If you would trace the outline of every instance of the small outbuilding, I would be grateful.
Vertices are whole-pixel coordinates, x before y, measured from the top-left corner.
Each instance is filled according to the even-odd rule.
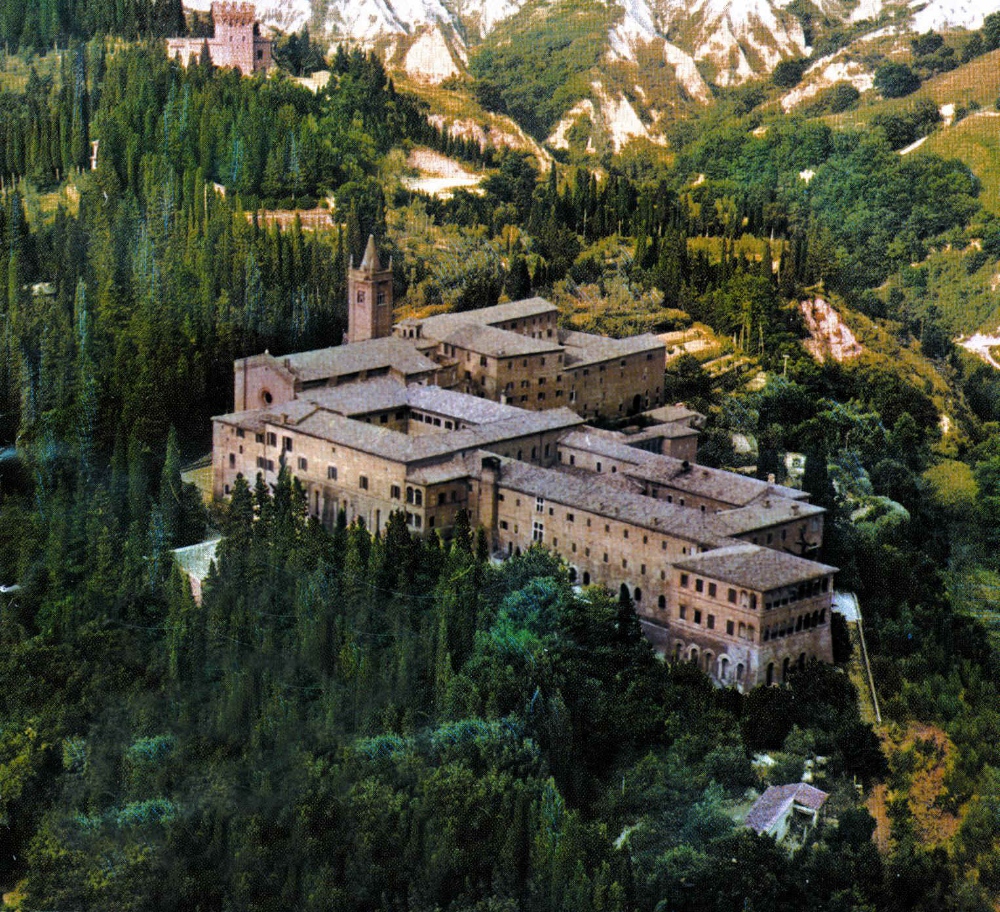
[[[746,826],[759,835],[770,835],[780,842],[793,830],[807,831],[817,825],[821,809],[829,797],[827,793],[803,782],[778,786],[769,786],[749,811],[745,820]]]

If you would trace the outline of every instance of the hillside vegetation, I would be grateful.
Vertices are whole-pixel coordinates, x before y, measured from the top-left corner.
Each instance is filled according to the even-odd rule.
[[[967,597],[1000,574],[1000,380],[986,367],[955,353],[946,317],[923,300],[964,268],[981,283],[1000,259],[999,224],[980,208],[980,183],[961,161],[897,155],[883,130],[861,131],[761,113],[750,86],[672,131],[673,156],[635,147],[597,169],[556,164],[543,173],[529,155],[444,138],[370,54],[337,52],[330,85],[317,95],[280,76],[264,81],[168,61],[159,45],[97,41],[68,49],[52,82],[39,71],[1,97],[0,151],[5,177],[0,220],[0,582],[20,585],[0,614],[0,877],[30,910],[298,909],[511,912],[731,912],[734,908],[984,912],[1000,899],[998,655]],[[564,567],[538,548],[498,566],[464,515],[452,541],[412,538],[400,513],[378,537],[342,517],[331,531],[308,519],[302,489],[286,468],[273,485],[247,478],[209,514],[181,477],[182,455],[204,452],[213,415],[228,411],[233,358],[331,344],[343,336],[345,270],[371,230],[393,263],[396,298],[415,310],[468,309],[539,293],[556,297],[570,323],[620,332],[694,330],[720,364],[706,371],[693,352],[675,352],[664,378],[669,401],[685,401],[708,416],[699,459],[785,481],[788,454],[805,457],[800,483],[827,512],[823,557],[861,601],[885,719],[907,732],[914,721],[934,729],[934,744],[884,743],[858,713],[856,692],[837,666],[816,665],[777,688],[717,689],[694,667],[659,661],[641,636],[628,594],[573,588]],[[797,781],[816,759],[833,819],[793,854],[737,825],[738,813],[765,784]],[[425,145],[482,164],[480,190],[432,199],[402,183],[408,151]],[[821,297],[839,309],[864,348],[857,358],[819,361],[806,351],[801,302]],[[314,232],[257,224],[247,210],[334,195],[336,228]],[[212,532],[222,539],[199,606],[169,553]],[[856,789],[882,781],[894,791],[881,854]],[[950,827],[943,841],[913,809],[908,794],[933,795]],[[515,68],[538,64],[528,30],[508,52]],[[836,660],[845,662],[850,639],[836,626]],[[765,750],[777,763],[758,774],[750,759]],[[102,140],[97,170],[89,170],[90,138]],[[570,43],[598,27],[586,16]]]

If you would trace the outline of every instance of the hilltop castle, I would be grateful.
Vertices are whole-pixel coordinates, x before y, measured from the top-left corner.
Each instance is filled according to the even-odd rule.
[[[274,481],[282,463],[302,482],[311,514],[330,527],[340,510],[380,532],[392,511],[403,511],[411,531],[449,536],[459,509],[487,531],[492,552],[500,557],[539,543],[563,557],[575,582],[628,589],[648,638],[672,659],[695,662],[720,683],[744,688],[778,681],[810,658],[832,661],[830,622],[835,569],[811,559],[822,545],[824,511],[800,491],[696,464],[698,415],[680,406],[661,407],[666,350],[652,335],[619,340],[560,330],[555,306],[537,297],[476,311],[391,323],[391,270],[383,270],[371,239],[360,267],[350,273],[348,345],[278,357],[267,353],[235,362],[235,412],[213,419],[213,487],[216,498],[227,497],[238,474]],[[587,417],[621,417],[641,411],[648,426],[618,433],[586,426]]]
[[[213,2],[211,8],[214,30],[214,38],[177,38],[167,39],[167,52],[169,57],[178,59],[185,67],[193,56],[197,60],[206,46],[214,66],[237,68],[244,76],[269,69],[272,65],[271,40],[261,36],[254,6],[249,3],[225,2]]]

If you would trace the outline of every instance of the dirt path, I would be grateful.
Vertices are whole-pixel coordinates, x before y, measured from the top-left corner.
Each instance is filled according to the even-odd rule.
[[[886,806],[887,788],[886,784],[877,784],[871,792],[866,802],[866,806],[876,823],[876,827],[873,837],[880,853],[885,853],[889,850],[890,827]]]

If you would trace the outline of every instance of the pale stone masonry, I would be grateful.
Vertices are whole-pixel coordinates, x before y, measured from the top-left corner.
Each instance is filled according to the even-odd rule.
[[[628,590],[649,640],[672,660],[695,662],[719,683],[742,688],[779,681],[812,658],[831,662],[830,612],[835,569],[812,559],[823,544],[823,512],[800,491],[695,463],[699,415],[681,407],[662,408],[664,349],[649,338],[616,341],[558,330],[554,306],[536,298],[477,311],[400,322],[388,336],[277,358],[266,353],[234,363],[234,412],[213,419],[213,494],[221,499],[229,495],[238,475],[274,482],[283,461],[305,489],[309,513],[330,527],[340,510],[379,533],[393,511],[402,511],[413,533],[450,535],[459,510],[468,510],[473,524],[485,528],[493,554],[502,558],[539,543],[562,557],[574,582]],[[585,418],[640,413],[645,424],[619,433],[587,426]],[[361,267],[378,276],[381,270],[371,242]]]

